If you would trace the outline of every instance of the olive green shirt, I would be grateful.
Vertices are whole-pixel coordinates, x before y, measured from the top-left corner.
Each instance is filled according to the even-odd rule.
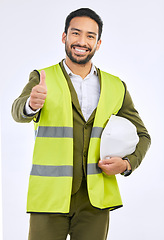
[[[72,99],[73,117],[73,135],[74,143],[73,174],[73,181],[72,194],[76,193],[80,187],[83,176],[86,176],[87,155],[89,146],[90,137],[95,115],[96,109],[93,112],[90,117],[87,121],[85,120],[81,110],[76,92],[68,75],[65,70],[62,61],[60,65],[68,84],[71,94]],[[137,129],[137,133],[139,137],[139,142],[134,153],[127,156],[129,158],[131,165],[133,171],[139,166],[147,151],[150,145],[151,140],[147,130],[144,125],[139,115],[139,114],[135,108],[129,93],[124,82],[125,89],[125,93],[124,100],[122,106],[117,115],[128,119],[135,125]],[[26,102],[30,95],[32,89],[35,85],[39,84],[40,78],[38,71],[34,70],[30,75],[28,84],[24,88],[21,94],[14,102],[12,106],[12,115],[15,121],[25,123],[30,122],[34,119],[38,121],[40,115],[40,111],[34,115],[26,115],[25,110],[24,111]],[[101,87],[101,79],[99,69],[97,69],[100,82]],[[55,118],[55,112],[54,115]]]

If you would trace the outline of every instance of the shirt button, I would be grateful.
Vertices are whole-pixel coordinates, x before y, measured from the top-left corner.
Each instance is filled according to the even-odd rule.
[[[86,125],[84,125],[84,127],[86,130],[88,126]]]
[[[83,154],[84,157],[87,157],[87,153],[85,151]]]

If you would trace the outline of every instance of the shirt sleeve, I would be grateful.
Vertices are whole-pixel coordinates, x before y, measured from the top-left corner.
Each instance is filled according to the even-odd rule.
[[[39,84],[40,80],[39,72],[35,70],[34,71],[30,73],[29,80],[29,82],[27,83],[19,97],[13,102],[12,107],[11,113],[13,117],[16,122],[20,122],[24,123],[32,121],[35,118],[37,118],[39,111],[31,113],[27,113],[25,108],[27,100],[29,99],[30,95],[31,92],[33,87]]]
[[[125,84],[124,82],[125,88],[125,95],[124,99],[123,104],[117,115],[128,119],[129,120],[136,126],[138,137],[139,135],[139,141],[136,147],[136,148],[135,152],[127,156],[130,161],[131,166],[133,171],[139,166],[145,155],[150,145],[151,141],[150,135],[149,134],[143,122],[140,117],[138,112],[135,108],[131,97],[129,93]]]

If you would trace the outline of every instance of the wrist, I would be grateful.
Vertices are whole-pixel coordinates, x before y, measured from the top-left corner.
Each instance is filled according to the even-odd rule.
[[[126,170],[125,171],[120,174],[123,174],[125,176],[129,176],[132,172],[132,170],[130,162],[128,158],[126,157],[121,159],[123,159],[124,162],[125,160],[126,166]]]

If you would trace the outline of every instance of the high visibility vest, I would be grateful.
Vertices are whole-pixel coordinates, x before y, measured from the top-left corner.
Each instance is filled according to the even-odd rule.
[[[35,133],[36,137],[33,155],[33,163],[30,175],[27,203],[27,212],[58,213],[68,213],[70,208],[73,173],[73,121],[72,104],[70,91],[66,80],[59,64],[52,66],[44,69],[46,73],[47,97],[44,106],[41,111],[39,122],[35,123]],[[120,79],[107,73],[100,71],[101,77],[101,90],[99,102],[97,108],[89,144],[87,167],[87,184],[89,197],[91,204],[95,207],[102,209],[108,208],[111,210],[122,206],[121,198],[115,175],[109,177],[98,168],[97,164],[100,158],[100,142],[101,134],[110,116],[117,113],[121,107],[123,102],[125,90],[124,86]]]

